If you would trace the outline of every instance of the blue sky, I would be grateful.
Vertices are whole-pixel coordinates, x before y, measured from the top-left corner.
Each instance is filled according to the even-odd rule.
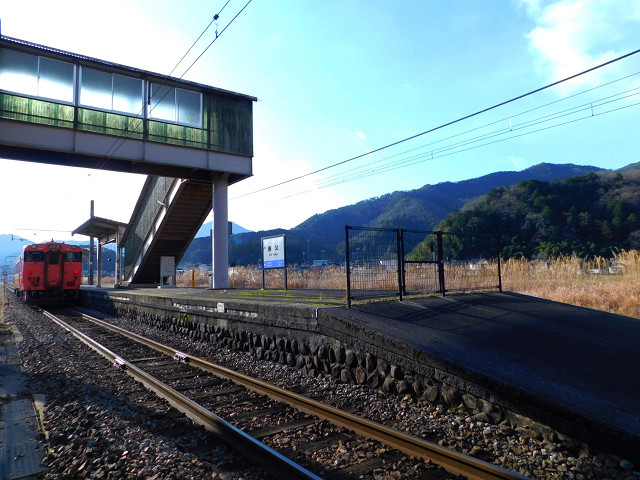
[[[503,170],[520,170],[541,162],[582,164],[614,169],[640,160],[639,109],[640,54],[545,91],[418,138],[284,185],[253,194],[257,190],[341,162],[486,108],[640,48],[640,0],[476,1],[254,0],[183,78],[258,97],[254,110],[254,177],[230,187],[230,219],[248,229],[291,228],[314,214],[376,196],[445,181],[457,181]],[[167,75],[226,1],[114,1],[43,1],[5,2],[1,8],[2,34]],[[5,198],[15,199],[20,208],[1,210],[0,233],[16,233],[29,239],[70,238],[68,232],[88,219],[90,198],[96,200],[96,215],[127,222],[145,177],[0,160],[0,178]],[[213,25],[173,75],[178,77],[216,36]],[[248,0],[230,0],[216,24],[220,33]],[[34,187],[38,194],[26,195],[20,179],[35,176],[42,181]],[[77,187],[62,194],[55,179],[64,179]]]

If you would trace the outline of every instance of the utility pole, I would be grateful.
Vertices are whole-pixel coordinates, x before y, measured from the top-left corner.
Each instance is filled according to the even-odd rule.
[[[89,257],[89,273],[88,284],[93,286],[94,278],[94,267],[93,269],[95,251],[94,253],[94,237],[90,236]],[[90,200],[90,218],[94,218],[94,200]]]

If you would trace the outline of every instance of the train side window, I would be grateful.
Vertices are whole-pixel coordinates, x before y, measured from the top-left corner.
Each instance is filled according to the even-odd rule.
[[[36,251],[25,251],[24,254],[24,261],[27,262],[44,262],[45,256],[44,252]]]

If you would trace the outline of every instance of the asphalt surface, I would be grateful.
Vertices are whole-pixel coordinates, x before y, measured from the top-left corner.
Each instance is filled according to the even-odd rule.
[[[390,338],[398,339],[416,349],[496,380],[501,383],[511,385],[591,418],[600,420],[640,437],[640,320],[511,293],[482,293],[378,303],[356,306],[349,315],[349,320]]]

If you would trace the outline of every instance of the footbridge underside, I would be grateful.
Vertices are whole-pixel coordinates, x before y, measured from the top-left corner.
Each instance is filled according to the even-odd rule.
[[[210,181],[217,175],[228,173],[229,184],[235,183],[252,175],[252,158],[244,156],[147,141],[65,129],[12,121],[0,118],[0,158],[57,165],[99,169],[136,174],[144,174]],[[105,152],[117,150],[112,155]]]

